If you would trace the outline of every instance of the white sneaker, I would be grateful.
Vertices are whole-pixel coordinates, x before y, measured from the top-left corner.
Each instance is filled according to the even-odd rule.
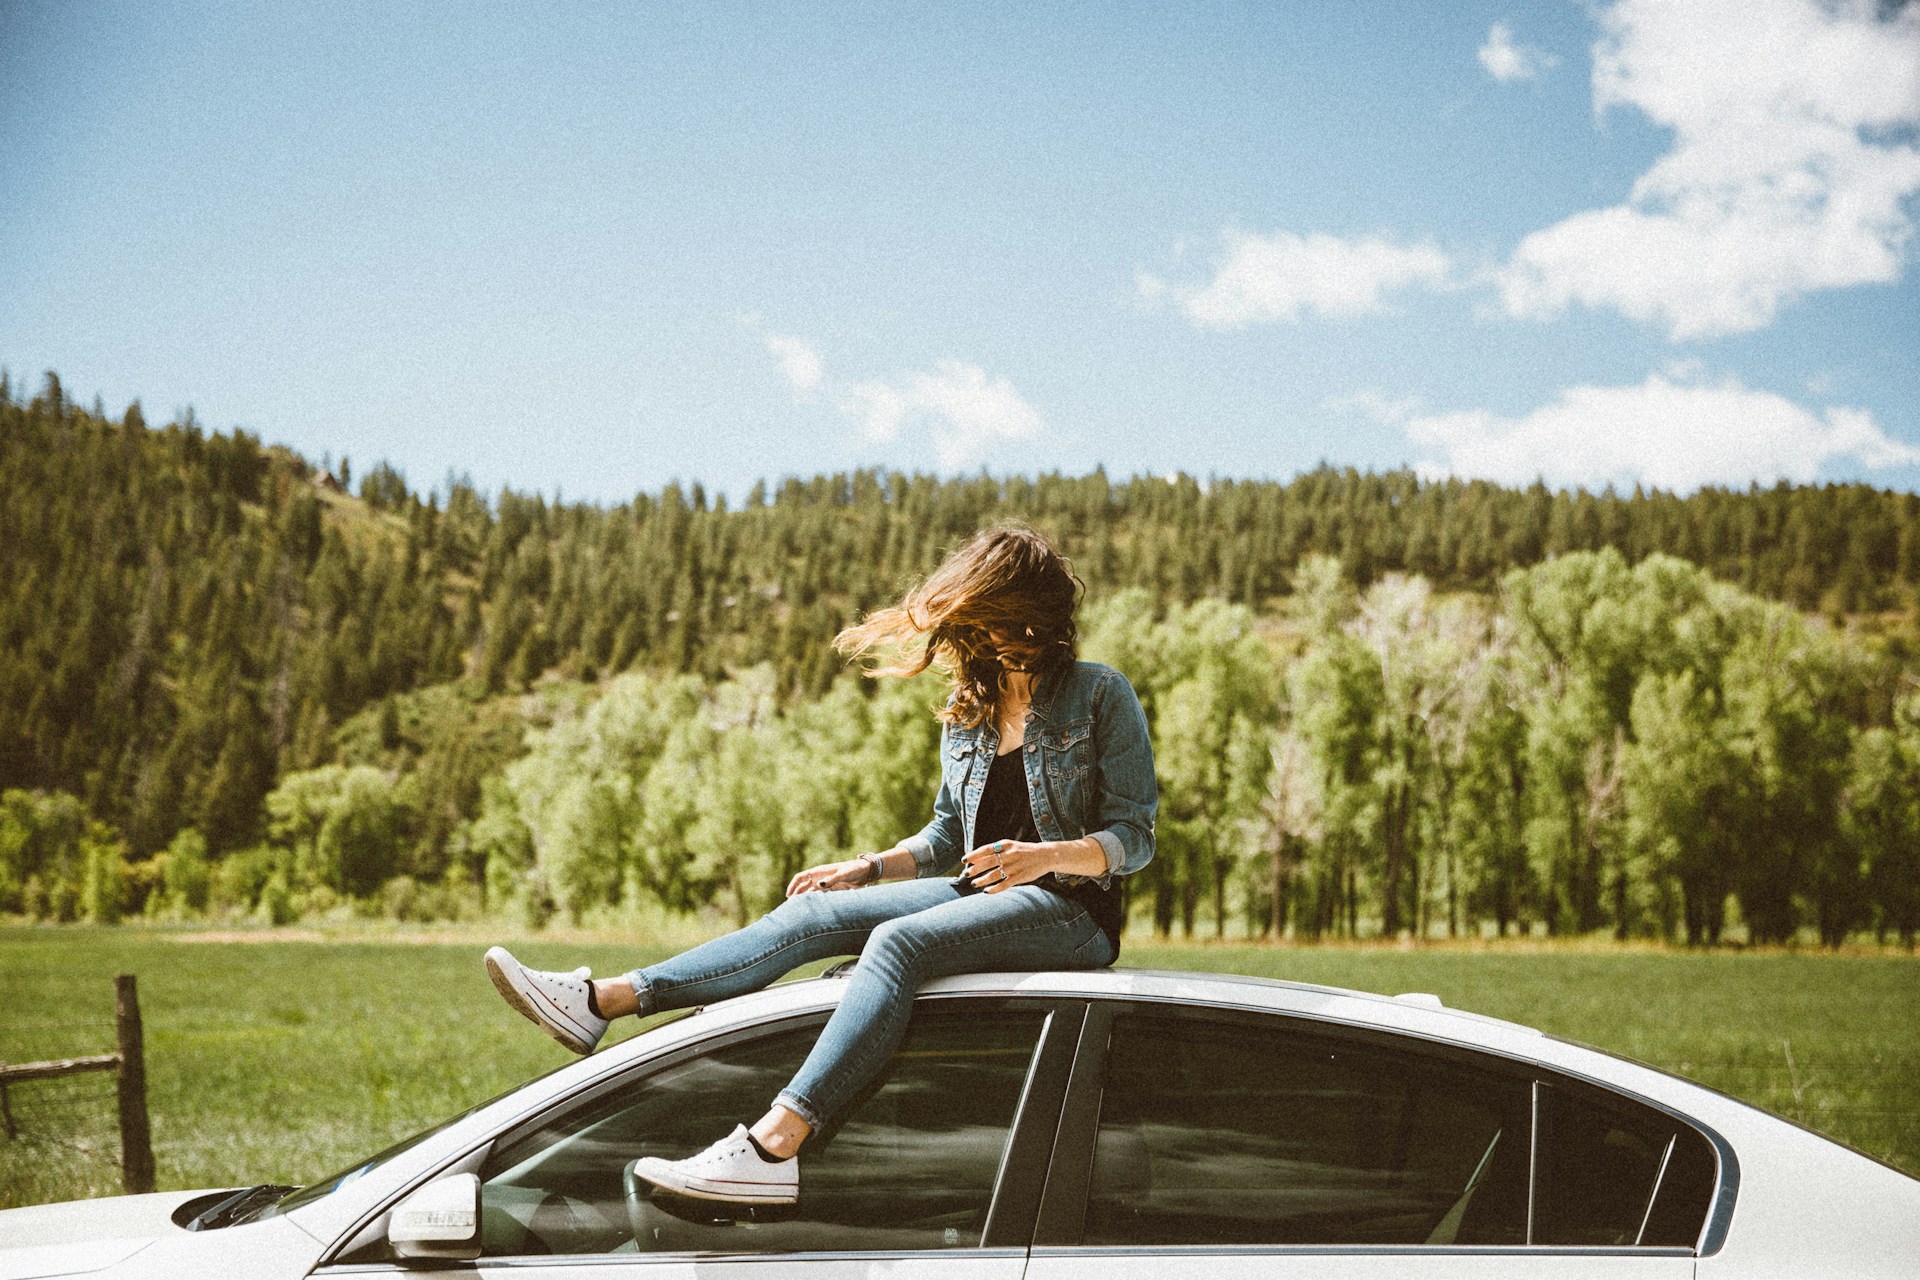
[[[633,1174],[668,1190],[687,1197],[743,1203],[793,1204],[798,1196],[798,1156],[775,1162],[766,1161],[754,1148],[745,1126],[739,1124],[732,1133],[698,1154],[675,1162],[649,1156],[633,1161]]]
[[[538,971],[525,968],[505,949],[496,945],[485,952],[484,961],[489,977],[507,1003],[573,1052],[584,1055],[592,1052],[607,1029],[608,1020],[593,1013],[588,1002],[590,969],[585,966],[570,973]]]

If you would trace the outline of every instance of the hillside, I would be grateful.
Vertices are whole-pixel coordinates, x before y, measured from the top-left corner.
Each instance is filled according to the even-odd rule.
[[[58,821],[121,842],[129,864],[143,863],[190,827],[215,863],[270,836],[269,794],[291,777],[325,767],[400,770],[428,801],[354,885],[378,885],[397,872],[431,883],[468,858],[488,779],[525,750],[525,732],[571,714],[617,673],[687,674],[706,686],[762,668],[777,706],[802,707],[838,688],[831,635],[935,563],[944,550],[993,520],[1023,519],[1056,538],[1075,561],[1096,607],[1134,589],[1154,617],[1205,601],[1275,616],[1309,557],[1335,557],[1349,589],[1413,574],[1444,594],[1490,595],[1507,575],[1576,552],[1615,548],[1626,566],[1673,555],[1746,593],[1845,621],[1857,659],[1879,669],[1846,717],[1858,729],[1893,721],[1892,673],[1906,669],[1920,567],[1920,498],[1856,485],[1791,486],[1691,494],[1565,492],[1323,468],[1287,482],[1050,476],[1001,480],[862,472],[760,484],[738,507],[678,485],[607,508],[506,491],[490,498],[463,484],[422,496],[383,464],[361,477],[332,473],[246,432],[206,432],[190,420],[151,428],[136,403],[117,421],[71,404],[53,375],[33,397],[0,384],[0,790],[75,797]],[[0,884],[0,910],[21,909],[23,887]]]

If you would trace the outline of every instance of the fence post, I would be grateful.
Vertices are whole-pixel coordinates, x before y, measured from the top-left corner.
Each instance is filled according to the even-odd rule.
[[[143,1049],[143,1035],[134,974],[123,974],[115,976],[115,1021],[120,1061],[118,1071],[118,1100],[123,1188],[128,1195],[154,1191],[155,1176],[146,1095]]]

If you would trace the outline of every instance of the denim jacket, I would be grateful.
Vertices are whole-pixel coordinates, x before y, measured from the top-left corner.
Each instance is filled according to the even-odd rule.
[[[1146,719],[1133,687],[1122,674],[1104,665],[1081,661],[1064,672],[1040,679],[1025,719],[1024,767],[1036,830],[1043,841],[1093,837],[1106,853],[1108,874],[1092,878],[1105,887],[1112,876],[1136,873],[1153,858],[1157,783]],[[989,769],[998,751],[999,731],[989,722],[970,728],[946,727],[941,740],[942,778],[929,825],[901,843],[913,854],[919,878],[954,874],[962,857],[974,847],[975,820]]]

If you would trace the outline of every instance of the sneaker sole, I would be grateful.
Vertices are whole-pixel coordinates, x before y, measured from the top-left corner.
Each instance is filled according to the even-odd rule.
[[[756,1193],[751,1189],[762,1184],[712,1182],[705,1179],[688,1179],[666,1168],[668,1162],[653,1157],[634,1161],[633,1170],[635,1175],[669,1192],[689,1198],[732,1203],[763,1204],[797,1204],[797,1187],[772,1189]]]
[[[597,1042],[587,1042],[580,1032],[560,1024],[541,1012],[530,989],[522,986],[518,977],[519,963],[500,948],[491,948],[483,958],[490,980],[507,1004],[569,1050],[583,1056],[590,1054]]]

